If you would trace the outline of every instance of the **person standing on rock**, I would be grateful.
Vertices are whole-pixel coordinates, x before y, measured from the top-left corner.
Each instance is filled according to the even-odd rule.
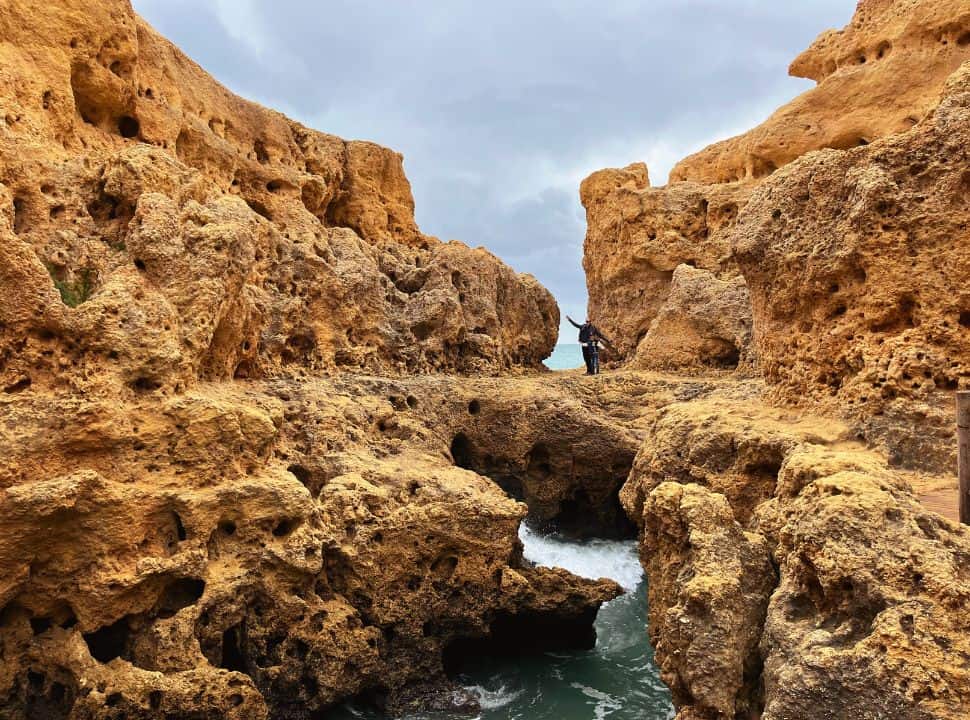
[[[583,324],[576,323],[572,318],[567,315],[567,320],[575,327],[579,330],[579,342],[582,348],[583,358],[586,365],[586,375],[594,375],[599,373],[598,344],[601,340],[609,346],[613,344],[604,336],[600,330],[587,319]]]

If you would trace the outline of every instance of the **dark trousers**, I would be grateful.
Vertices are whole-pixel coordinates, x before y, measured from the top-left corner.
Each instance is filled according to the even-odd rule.
[[[588,345],[583,345],[582,350],[583,357],[587,370],[587,374],[591,375],[595,373],[594,364],[594,349]]]

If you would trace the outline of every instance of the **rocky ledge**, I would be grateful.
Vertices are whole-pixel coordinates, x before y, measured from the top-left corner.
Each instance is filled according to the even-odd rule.
[[[230,94],[137,17],[125,0],[43,5],[12,0],[0,14],[0,718],[308,718],[352,697],[388,711],[469,706],[450,676],[458,656],[498,645],[532,649],[589,646],[596,609],[620,588],[526,562],[517,532],[523,519],[576,536],[638,537],[650,585],[650,636],[681,720],[826,717],[961,718],[970,702],[970,534],[923,503],[953,488],[951,436],[942,420],[948,391],[967,384],[961,238],[965,236],[969,17],[963,2],[867,0],[847,30],[824,34],[792,68],[820,85],[754,131],[685,160],[667,188],[651,188],[644,164],[596,173],[582,184],[589,222],[585,257],[594,319],[614,334],[631,367],[596,378],[539,371],[556,338],[559,312],[547,290],[484,251],[421,234],[399,154],[319,133]]]

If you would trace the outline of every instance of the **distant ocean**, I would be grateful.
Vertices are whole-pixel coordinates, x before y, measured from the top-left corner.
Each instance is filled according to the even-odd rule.
[[[579,368],[584,366],[582,355],[581,346],[577,343],[561,343],[556,345],[551,356],[544,361],[547,367],[552,370],[565,370]]]

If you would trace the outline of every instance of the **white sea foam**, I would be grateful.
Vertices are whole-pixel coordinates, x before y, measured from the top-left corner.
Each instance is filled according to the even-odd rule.
[[[634,541],[593,540],[580,543],[565,540],[554,535],[542,536],[523,523],[519,529],[519,536],[523,543],[525,558],[539,565],[564,568],[582,577],[596,579],[604,577],[614,580],[628,591],[634,590],[642,579],[643,575]]]
[[[478,698],[480,706],[484,710],[491,710],[500,708],[509,704],[515,700],[522,694],[522,690],[509,691],[504,685],[499,686],[497,690],[492,690],[480,685],[466,686],[466,689],[475,694]]]
[[[596,701],[594,708],[594,720],[603,720],[615,711],[621,710],[623,706],[620,700],[609,694],[583,684],[574,682],[571,687],[578,689],[582,694]]]

